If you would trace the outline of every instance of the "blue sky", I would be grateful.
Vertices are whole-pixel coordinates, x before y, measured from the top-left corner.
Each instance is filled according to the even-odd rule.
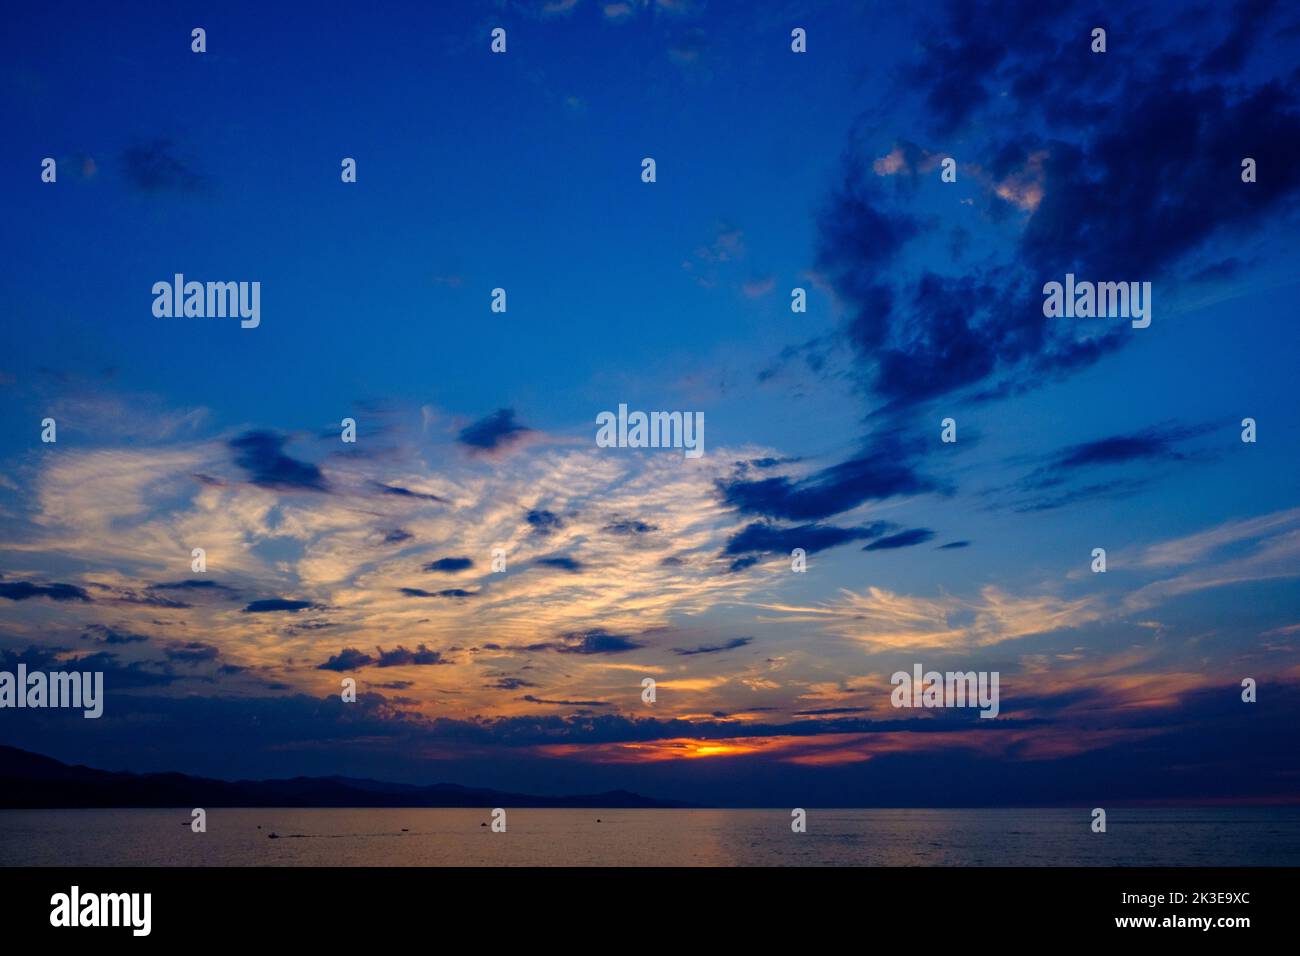
[[[1294,322],[1300,21],[1280,4],[1146,5],[1120,14],[1004,2],[902,11],[880,4],[559,3],[344,7],[310,16],[252,5],[143,5],[118,18],[68,3],[22,11],[3,43],[6,206],[0,372],[1,653],[52,662],[106,654],[111,708],[94,729],[53,714],[6,714],[0,741],[90,763],[232,775],[314,772],[473,782],[536,791],[614,785],[709,802],[943,802],[949,774],[1006,780],[985,801],[1276,799],[1293,792],[1300,611]],[[888,675],[915,663],[1001,671],[1004,717],[992,722],[891,710]],[[706,455],[594,447],[595,415],[618,406],[704,412]],[[262,324],[153,316],[151,286],[180,272],[193,279],[261,281]],[[1041,285],[1070,271],[1094,281],[1151,281],[1153,321],[1043,318]],[[214,721],[248,727],[238,756],[198,745]],[[212,556],[204,587],[188,585],[193,546]],[[363,700],[339,710],[339,677],[356,677]],[[1270,687],[1255,706],[1238,701],[1243,676]],[[141,722],[166,728],[146,750],[129,731]],[[653,713],[639,700],[642,675],[661,681]],[[790,548],[809,550],[809,573],[790,573]],[[511,554],[506,575],[487,570],[495,545]],[[337,440],[344,415],[359,422],[355,446]],[[56,446],[38,441],[47,414],[60,423]],[[1107,574],[1088,571],[1092,548],[1108,549]],[[1107,53],[1089,51],[1092,27],[1108,29]],[[358,182],[340,183],[341,158],[357,159]],[[508,30],[508,53],[488,51],[495,26]],[[808,53],[790,52],[792,28],[807,29]],[[794,286],[808,290],[808,312],[789,311]],[[207,29],[207,53],[190,52],[192,27]],[[938,441],[944,417],[957,419],[958,442]],[[1258,182],[1241,182],[1242,157],[1258,160]],[[58,159],[57,184],[38,177],[45,156]],[[1258,421],[1259,441],[1240,442],[1242,418]],[[941,158],[957,159],[957,182],[940,181]],[[492,288],[507,289],[508,312],[490,311]],[[47,588],[61,582],[85,595],[58,601]],[[645,156],[656,158],[657,182],[640,181]]]

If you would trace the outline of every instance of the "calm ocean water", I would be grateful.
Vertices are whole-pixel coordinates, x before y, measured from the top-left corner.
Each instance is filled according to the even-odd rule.
[[[810,810],[806,834],[791,833],[789,810],[508,810],[508,832],[491,833],[489,810],[439,809],[210,809],[205,834],[191,833],[186,810],[0,810],[0,865],[511,866],[587,865],[728,866],[805,865],[899,866],[1300,865],[1300,809],[1118,809],[1110,810],[1107,834],[1092,834],[1088,809]]]

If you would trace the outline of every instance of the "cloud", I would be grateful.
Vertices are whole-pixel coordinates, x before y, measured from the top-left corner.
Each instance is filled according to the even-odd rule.
[[[934,490],[934,483],[917,472],[907,459],[908,455],[900,442],[889,436],[877,436],[861,456],[825,468],[799,480],[781,476],[756,480],[738,478],[719,480],[718,485],[725,503],[744,513],[789,520],[818,520],[849,510],[867,501]]]
[[[474,562],[468,557],[444,557],[428,563],[424,567],[424,571],[452,574],[467,570],[473,567]]]
[[[170,660],[191,665],[215,661],[220,657],[220,650],[216,646],[198,641],[175,643],[163,649],[165,656]]]
[[[424,644],[419,644],[413,652],[399,645],[393,651],[384,651],[382,647],[377,649],[376,666],[381,667],[408,666],[428,666],[445,664],[449,663],[440,652],[428,649]]]
[[[553,555],[536,558],[534,564],[575,573],[580,572],[584,567],[583,563],[576,559],[565,555]]]
[[[1107,610],[1097,596],[1068,599],[1049,594],[1012,595],[990,584],[973,597],[948,595],[932,598],[900,594],[872,586],[862,593],[842,589],[840,600],[809,606],[759,605],[778,612],[783,623],[819,622],[824,629],[876,649],[962,648],[988,646],[1024,637],[1078,627],[1101,619]]]
[[[638,649],[644,646],[627,636],[610,633],[600,628],[587,631],[562,634],[557,641],[529,646],[528,650],[553,650],[560,653],[586,655],[616,654]]]
[[[228,445],[236,452],[235,463],[249,473],[252,483],[262,487],[280,490],[296,490],[327,491],[328,486],[320,470],[313,464],[296,460],[282,453],[286,438],[267,431],[249,431],[231,440]]]
[[[695,64],[701,59],[708,48],[707,35],[701,28],[693,27],[678,36],[668,48],[669,58],[680,65],[686,66]]]
[[[473,592],[459,588],[450,588],[432,592],[417,588],[404,587],[397,590],[408,597],[425,598],[464,598],[476,596],[477,592]]]
[[[64,602],[71,601],[90,602],[91,598],[84,589],[70,584],[58,583],[44,585],[36,584],[26,581],[0,581],[0,597],[16,602],[38,597],[44,597],[52,601]]]
[[[1142,37],[1156,48],[1147,57],[1112,61],[1104,71],[1083,41],[1089,23],[1076,13],[1058,14],[1031,3],[996,0],[989,3],[952,3],[921,33],[918,58],[909,74],[926,108],[922,112],[946,141],[959,134],[986,163],[962,165],[991,221],[1007,223],[984,260],[956,275],[940,273],[918,243],[927,233],[915,178],[904,176],[935,155],[901,138],[886,156],[868,161],[869,130],[860,131],[844,163],[842,177],[819,219],[818,267],[849,314],[842,333],[855,358],[854,374],[891,409],[903,409],[968,388],[989,399],[1031,388],[1089,366],[1134,340],[1126,326],[1088,326],[1044,319],[1039,292],[1044,282],[1074,272],[1103,281],[1152,281],[1157,302],[1172,302],[1181,267],[1209,241],[1296,211],[1300,169],[1284,158],[1300,150],[1299,74],[1280,80],[1221,80],[1213,71],[1197,74],[1164,42],[1181,33],[1171,24],[1151,23]],[[1229,38],[1211,57],[1218,68],[1236,70],[1250,45],[1251,10],[1237,9]],[[1255,159],[1280,170],[1264,189],[1243,188],[1238,177],[1244,142]],[[1012,135],[1008,116],[1019,122]]]
[[[206,178],[195,171],[188,161],[177,155],[172,140],[165,138],[156,138],[150,142],[129,147],[120,155],[128,184],[138,191],[150,193],[179,192],[196,192],[206,185]]]
[[[387,484],[376,481],[371,484],[382,493],[402,497],[445,503],[445,499],[435,494],[415,491],[399,486]]]
[[[657,531],[658,527],[640,520],[620,518],[605,525],[602,530],[610,534],[623,535],[642,535]]]
[[[485,686],[494,689],[512,691],[528,687],[533,687],[537,686],[535,683],[519,677],[507,677],[499,677],[494,683]]]
[[[730,640],[721,645],[704,645],[693,648],[673,648],[673,653],[682,656],[689,656],[718,653],[746,646],[753,642],[753,637],[743,637]]]
[[[150,641],[147,636],[128,631],[111,628],[101,624],[91,624],[86,627],[86,632],[82,635],[83,639],[89,639],[101,644],[120,645]]]
[[[281,612],[297,613],[301,610],[318,607],[310,601],[293,600],[278,598],[257,600],[250,603],[243,609],[243,613],[258,613]]]
[[[860,527],[842,527],[814,524],[781,527],[765,521],[750,523],[732,536],[723,551],[723,555],[744,556],[732,564],[732,571],[741,570],[756,563],[756,555],[771,554],[790,555],[793,549],[801,548],[809,555],[852,541],[877,537],[894,527],[890,523],[881,521]]]
[[[1063,451],[1053,466],[1057,469],[1069,469],[1087,466],[1120,464],[1140,460],[1184,460],[1187,456],[1176,449],[1178,443],[1203,432],[1202,428],[1164,428],[1151,428],[1138,432],[1108,437],[1076,445]]]
[[[1238,0],[1231,12],[1231,25],[1222,42],[1203,58],[1199,66],[1200,72],[1212,74],[1229,74],[1237,72],[1243,67],[1261,32],[1269,28],[1268,22],[1277,6],[1276,0]]]
[[[467,426],[460,431],[458,441],[474,450],[490,451],[510,446],[531,430],[515,422],[515,410],[503,408]]]
[[[187,579],[182,581],[157,583],[149,585],[149,590],[178,591],[221,591],[234,593],[234,589],[210,579]]]
[[[1149,546],[1143,551],[1139,559],[1141,565],[1148,568],[1162,568],[1186,565],[1205,560],[1218,553],[1242,544],[1273,538],[1281,538],[1292,534],[1300,528],[1300,507],[1274,512],[1246,519],[1230,521],[1196,533]]]
[[[330,657],[325,663],[318,665],[318,669],[342,672],[356,670],[372,664],[375,660],[372,656],[354,648],[345,648],[337,654]]]
[[[30,670],[48,671],[62,671],[103,672],[106,691],[111,695],[117,691],[168,686],[182,678],[166,667],[160,668],[153,662],[135,661],[122,664],[115,653],[103,651],[77,656],[70,655],[62,649],[41,648],[34,645],[21,652],[0,648],[0,670],[13,671],[20,662]]]
[[[610,705],[606,702],[601,701],[561,700],[551,700],[538,698],[530,694],[521,697],[520,699],[527,702],[536,704],[558,706],[595,707],[606,707]]]
[[[884,537],[865,546],[862,550],[869,551],[890,550],[913,546],[927,542],[934,537],[934,531],[924,528],[918,528],[904,531]]]
[[[533,534],[541,536],[549,535],[564,527],[564,522],[559,516],[548,510],[542,509],[533,509],[528,511],[525,517],[532,530]]]
[[[569,14],[575,9],[580,0],[545,0],[541,9],[543,16],[553,16]]]
[[[1259,581],[1281,580],[1300,576],[1300,509],[1290,509],[1255,518],[1227,522],[1215,528],[1149,547],[1137,558],[1139,566],[1149,569],[1182,568],[1173,577],[1151,582],[1124,596],[1123,606],[1130,611],[1144,611],[1180,596],[1211,589]]]
[[[1165,426],[1152,427],[1136,432],[1110,436],[1070,446],[1054,454],[1047,463],[1017,483],[1016,488],[1028,496],[1016,504],[1016,510],[1024,512],[1045,511],[1091,498],[1112,497],[1133,493],[1146,485],[1146,479],[1128,475],[1083,483],[1075,481],[1080,475],[1096,469],[1136,463],[1185,462],[1193,459],[1193,454],[1179,449],[1181,444],[1210,430],[1205,426]]]

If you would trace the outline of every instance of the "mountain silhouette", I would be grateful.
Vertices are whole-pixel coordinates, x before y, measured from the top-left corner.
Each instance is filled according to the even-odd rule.
[[[636,808],[677,808],[689,804],[648,798],[622,789],[600,793],[549,797],[442,783],[420,786],[338,776],[261,780],[224,781],[172,772],[141,774],[107,771],[63,763],[51,758],[12,747],[0,746],[0,809],[32,808],[291,807],[431,807]]]

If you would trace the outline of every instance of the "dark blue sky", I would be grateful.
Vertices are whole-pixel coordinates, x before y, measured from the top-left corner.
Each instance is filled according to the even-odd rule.
[[[1279,3],[1139,5],[1117,12],[1080,4],[753,4],[539,0],[535,3],[344,5],[306,13],[263,4],[140,4],[123,13],[58,2],[16,12],[0,46],[5,213],[0,278],[0,655],[51,665],[86,658],[107,672],[110,705],[101,721],[3,711],[0,741],[98,765],[236,776],[342,773],[553,791],[619,786],[718,803],[960,802],[1272,800],[1294,794],[1300,622],[1295,300],[1300,146],[1300,17]],[[1002,673],[1003,715],[993,722],[891,709],[889,674],[917,663]],[[596,447],[595,418],[619,407],[704,413],[705,455]],[[261,323],[153,315],[151,287],[179,272],[194,280],[261,282]],[[1042,286],[1065,278],[1152,283],[1151,327],[1116,318],[1044,318]],[[1243,676],[1264,687],[1255,706],[1239,702]],[[639,698],[644,675],[660,682],[653,711]],[[360,703],[337,702],[345,676],[358,680]],[[357,419],[357,444],[339,442],[341,418]],[[1089,572],[1093,548],[1107,548],[1107,574]],[[44,417],[58,420],[58,443],[39,442]],[[490,53],[492,28],[507,29],[507,53]],[[42,158],[58,160],[57,183],[40,182]],[[202,578],[189,568],[193,546],[209,553]],[[790,572],[791,549],[808,552],[808,573]],[[340,182],[342,158],[356,158],[358,182]],[[190,52],[192,28],[207,30],[207,53]],[[790,312],[792,288],[807,290],[807,313]],[[807,30],[808,53],[790,51],[793,28]],[[959,441],[940,442],[940,420],[952,417]],[[1239,440],[1244,417],[1258,422],[1258,442]],[[1096,26],[1108,30],[1105,54],[1089,50]],[[657,182],[641,182],[642,158],[656,159]],[[1242,158],[1256,159],[1257,182],[1241,182]]]

